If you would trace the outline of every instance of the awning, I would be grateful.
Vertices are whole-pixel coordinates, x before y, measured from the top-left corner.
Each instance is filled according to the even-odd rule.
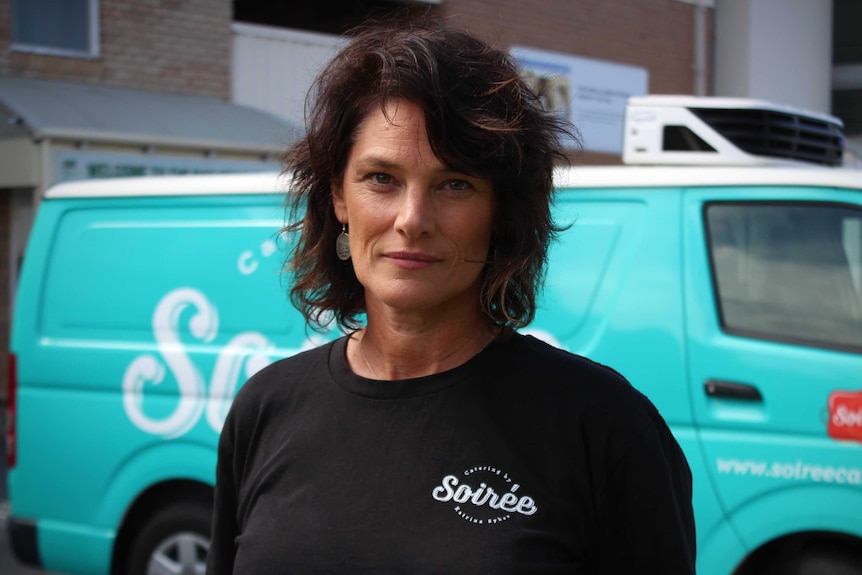
[[[57,139],[96,142],[254,152],[259,151],[279,151],[302,135],[302,128],[267,112],[225,102],[217,98],[106,87],[101,85],[72,83],[22,78],[0,77],[0,121],[0,138],[29,136],[32,140]]]

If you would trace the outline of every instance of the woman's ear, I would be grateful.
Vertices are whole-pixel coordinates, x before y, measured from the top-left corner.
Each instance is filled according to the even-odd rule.
[[[336,217],[338,221],[344,224],[348,223],[346,204],[344,198],[343,189],[340,185],[332,184],[331,189],[332,201]]]

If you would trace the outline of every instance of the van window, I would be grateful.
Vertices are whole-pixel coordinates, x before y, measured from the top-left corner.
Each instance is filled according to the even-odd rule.
[[[766,339],[799,343],[819,347],[857,350],[862,349],[862,210],[846,205],[803,203],[713,203],[706,206],[705,216],[713,275],[722,326],[725,331]]]

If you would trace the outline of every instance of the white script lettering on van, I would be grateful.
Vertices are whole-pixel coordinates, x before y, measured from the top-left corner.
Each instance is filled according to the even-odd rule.
[[[194,309],[194,314],[189,321],[188,330],[194,338],[202,343],[211,343],[218,334],[218,315],[216,307],[198,290],[191,288],[179,288],[168,293],[158,302],[153,316],[152,327],[160,358],[152,354],[140,355],[130,363],[125,372],[122,383],[124,409],[131,422],[143,431],[168,438],[178,437],[189,431],[206,411],[206,419],[214,431],[220,432],[238,384],[269,364],[274,346],[263,334],[251,331],[237,334],[219,351],[207,394],[205,378],[189,357],[186,347],[179,337],[181,315],[190,307]],[[177,405],[170,414],[159,418],[149,415],[144,411],[145,385],[157,386],[165,380],[166,365],[176,380],[179,392]]]
[[[252,250],[246,250],[241,253],[237,262],[237,267],[240,273],[244,275],[249,275],[257,271],[259,265],[259,261],[255,254]],[[267,238],[259,247],[260,253],[263,258],[267,258],[277,252],[278,247],[275,241]]]

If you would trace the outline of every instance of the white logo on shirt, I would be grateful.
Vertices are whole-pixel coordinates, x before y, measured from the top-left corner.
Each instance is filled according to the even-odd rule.
[[[493,524],[507,520],[515,513],[526,515],[534,515],[538,509],[532,497],[515,493],[521,488],[506,472],[491,466],[470,468],[462,473],[464,477],[460,479],[454,475],[446,475],[442,481],[432,492],[432,497],[439,502],[455,502],[454,511],[464,520],[478,524]]]

